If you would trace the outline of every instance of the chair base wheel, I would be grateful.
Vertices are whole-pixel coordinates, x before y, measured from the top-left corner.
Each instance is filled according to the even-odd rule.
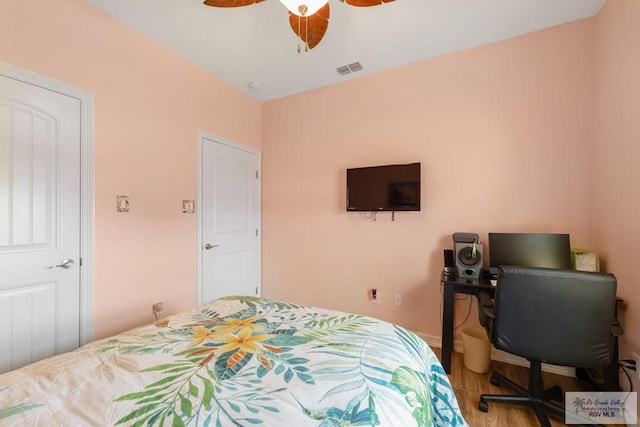
[[[506,377],[496,372],[491,373],[490,381],[492,385],[506,388],[513,394],[481,394],[477,406],[481,412],[487,413],[489,409],[489,403],[497,403],[524,406],[528,407],[534,411],[542,427],[551,427],[549,419],[549,415],[561,418],[567,414],[563,407],[554,405],[549,401],[554,400],[563,401],[563,393],[561,387],[555,386],[545,389],[542,388],[542,379],[541,362],[530,361],[529,384],[529,389],[525,388]]]
[[[555,400],[561,402],[562,402],[564,397],[563,392],[560,386],[554,386],[547,390],[546,393],[550,400]]]

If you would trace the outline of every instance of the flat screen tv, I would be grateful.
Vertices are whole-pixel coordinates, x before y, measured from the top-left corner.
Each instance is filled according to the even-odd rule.
[[[420,197],[421,193],[420,186],[421,182],[420,163],[413,163],[409,164],[400,164],[355,168],[347,169],[346,174],[347,189],[346,194],[346,211],[420,211],[421,207]]]
[[[490,274],[496,274],[499,265],[508,266],[537,267],[567,269],[571,268],[571,257],[570,238],[569,234],[537,233],[488,233]]]

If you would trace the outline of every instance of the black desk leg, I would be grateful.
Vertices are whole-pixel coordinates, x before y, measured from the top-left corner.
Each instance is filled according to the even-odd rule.
[[[445,371],[447,374],[451,373],[451,359],[453,348],[453,339],[454,333],[453,329],[454,315],[454,297],[453,286],[444,285],[443,300],[442,334],[441,362]]]

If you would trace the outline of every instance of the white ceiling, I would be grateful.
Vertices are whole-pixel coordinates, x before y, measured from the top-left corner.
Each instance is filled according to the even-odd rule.
[[[214,8],[203,5],[201,0],[88,0],[98,7],[172,50],[258,101],[267,101],[344,81],[353,78],[453,52],[497,41],[597,14],[605,0],[400,0],[368,8],[350,6],[338,0],[329,0],[331,12],[327,33],[319,45],[309,52],[297,53],[298,39],[290,27],[286,8],[277,0],[269,0],[241,8]],[[342,77],[335,69],[358,61],[365,69]],[[250,88],[252,82],[259,84],[259,88]]]

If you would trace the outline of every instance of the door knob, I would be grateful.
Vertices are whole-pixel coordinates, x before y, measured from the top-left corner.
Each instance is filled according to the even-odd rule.
[[[68,269],[72,267],[75,263],[73,259],[66,259],[62,261],[61,264],[49,266],[47,268],[51,270],[51,269],[58,268]]]
[[[204,247],[205,250],[209,250],[219,246],[218,244],[213,245],[215,244],[206,243]]]

